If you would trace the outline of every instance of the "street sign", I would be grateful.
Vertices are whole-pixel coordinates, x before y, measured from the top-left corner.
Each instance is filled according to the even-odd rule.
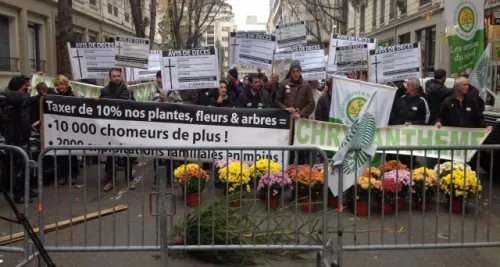
[[[493,25],[500,25],[500,11],[492,11],[491,19],[490,24]]]

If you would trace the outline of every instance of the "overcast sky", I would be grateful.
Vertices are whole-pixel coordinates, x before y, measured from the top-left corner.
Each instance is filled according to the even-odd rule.
[[[258,22],[267,22],[269,14],[269,0],[227,0],[228,3],[232,5],[235,16],[235,21],[239,30],[249,30],[254,27],[246,28],[246,17],[252,15],[258,15]]]

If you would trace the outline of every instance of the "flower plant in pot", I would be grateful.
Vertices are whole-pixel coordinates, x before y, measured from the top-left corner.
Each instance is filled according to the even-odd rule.
[[[190,164],[185,164],[178,167],[174,170],[174,175],[175,181],[181,185],[184,193],[186,194],[186,204],[191,207],[197,207],[200,202],[200,194],[204,189],[208,180],[209,180],[209,176],[206,171],[201,168],[198,164],[192,163],[188,163]]]

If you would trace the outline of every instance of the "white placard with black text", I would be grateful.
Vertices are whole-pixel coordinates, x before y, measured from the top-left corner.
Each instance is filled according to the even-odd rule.
[[[372,38],[368,38],[355,36],[351,36],[336,34],[332,34],[330,41],[330,46],[328,59],[327,66],[327,73],[333,73],[337,72],[335,58],[336,60],[336,47],[360,44],[368,44],[368,50],[375,49],[376,39]]]
[[[370,50],[370,63],[369,61],[370,82],[383,84],[394,81],[398,81],[413,78],[420,78],[421,72],[420,43],[412,43],[410,44],[406,44]]]
[[[147,69],[148,67],[149,51],[150,43],[149,39],[132,37],[115,37],[116,60],[116,64],[119,66],[132,67],[136,68]]]
[[[48,94],[43,100],[43,143],[45,147],[66,145],[100,147],[112,145],[117,146],[129,146],[161,148],[182,147],[182,150],[157,150],[151,149],[129,150],[101,150],[101,154],[128,155],[134,157],[154,157],[157,153],[160,158],[176,158],[211,162],[223,159],[233,159],[251,163],[264,157],[269,157],[281,164],[288,159],[286,151],[253,149],[255,147],[288,146],[290,133],[290,116],[287,111],[280,109],[256,109],[224,108],[150,102],[140,102],[104,99],[97,101],[86,98],[71,98]],[[249,146],[249,150],[224,150],[224,147]],[[85,155],[96,155],[98,150],[87,149]],[[83,150],[71,150],[72,155],[83,155]],[[67,150],[57,150],[57,154],[63,155],[68,154]],[[201,150],[201,146],[209,147]]]
[[[336,66],[336,71],[354,71],[367,70],[368,54],[368,44],[356,44],[358,45],[340,46],[336,46],[336,58],[335,62]]]
[[[302,76],[305,81],[320,80],[325,78],[325,63],[324,48],[322,44],[313,44],[309,45],[297,46],[292,47],[292,59],[299,61],[301,66],[302,72]]]
[[[181,90],[192,89],[215,88],[219,87],[219,74],[217,50],[213,47],[207,47],[209,48],[204,48],[177,50],[162,51],[161,65],[163,88],[166,90]]]
[[[87,42],[85,43],[76,43],[72,45],[68,43],[71,59],[71,63],[75,80],[86,79],[98,79],[107,78],[111,69],[116,66],[115,55],[115,44],[111,42],[95,43],[97,42]]]
[[[157,72],[161,70],[160,58],[161,58],[161,50],[152,50],[149,55],[148,64],[148,69],[131,68],[127,68],[127,75],[126,77],[128,82],[135,81],[148,81],[155,80]]]
[[[256,68],[260,68],[268,70],[272,69],[273,54],[275,47],[275,37],[270,35],[251,33],[238,33],[232,32],[230,35],[230,64],[234,65],[238,64],[251,66]]]
[[[297,22],[282,24],[276,26],[276,37],[278,48],[282,48],[296,46],[308,43],[307,42],[307,34],[305,25],[305,21],[299,21]]]

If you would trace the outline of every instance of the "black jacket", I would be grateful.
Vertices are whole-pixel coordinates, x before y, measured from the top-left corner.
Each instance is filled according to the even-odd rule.
[[[316,120],[321,121],[328,122],[329,120],[330,111],[331,103],[331,98],[332,98],[331,94],[324,92],[320,97],[317,103],[316,102],[315,118]]]
[[[232,106],[229,100],[229,96],[226,94],[223,99],[222,103],[218,103],[219,93],[218,91],[217,91],[213,93],[211,97],[211,102],[210,106],[219,107],[235,107],[233,104]]]
[[[389,125],[402,125],[408,122],[414,125],[424,125],[428,124],[430,113],[427,103],[425,99],[419,95],[412,96],[410,95],[404,95],[398,99],[393,108],[391,113],[392,113],[389,121]]]
[[[31,126],[29,116],[25,108],[29,104],[25,100],[25,94],[20,91],[13,91],[7,90],[4,94],[5,100],[2,104],[1,109],[2,136],[4,137],[7,145],[22,146],[29,144],[29,139],[31,135]],[[29,98],[35,101],[39,100],[39,96]]]
[[[214,106],[213,103],[212,99],[215,92],[214,93],[214,89],[200,89],[197,94],[198,96],[198,100],[197,104],[203,106]]]
[[[487,126],[484,120],[483,112],[479,106],[477,102],[470,98],[465,97],[461,103],[456,97],[454,93],[453,95],[445,99],[438,114],[437,119],[443,126],[455,127],[478,128],[484,128]]]
[[[449,96],[453,94],[453,89],[450,89],[438,81],[433,79],[426,82],[426,99],[428,103],[431,114],[430,119],[430,124],[434,124],[442,104],[445,99]]]
[[[469,91],[465,98],[467,98],[477,103],[482,112],[484,112],[485,108],[485,103],[483,99],[479,96],[479,90],[473,86],[469,84]]]
[[[271,102],[270,101],[270,97],[267,91],[267,90],[260,88],[257,94],[254,96],[251,91],[250,87],[246,87],[240,95],[237,101],[237,105],[235,106],[242,108],[271,108],[272,106]]]
[[[244,84],[240,82],[238,86],[231,82],[228,85],[227,92],[229,99],[230,105],[238,106],[239,97],[245,89],[249,89],[249,86],[244,86]]]
[[[101,90],[100,98],[109,99],[113,99],[130,100],[135,101],[135,99],[131,90],[127,88],[125,84],[121,83],[120,85],[115,85],[110,82],[110,84],[103,88]]]

